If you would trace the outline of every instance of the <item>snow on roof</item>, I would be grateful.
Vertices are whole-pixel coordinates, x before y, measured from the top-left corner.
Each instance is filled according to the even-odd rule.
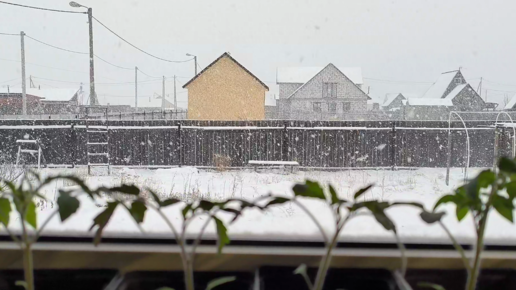
[[[451,99],[447,99],[427,98],[408,98],[408,105],[411,106],[446,106],[448,107],[453,106],[452,100]]]
[[[383,106],[389,106],[397,97],[401,95],[402,99],[403,98],[405,97],[401,94],[399,93],[388,93],[390,94],[386,94],[384,101],[382,105]]]
[[[276,106],[276,99],[277,101],[276,94],[274,93],[266,93],[265,96],[265,106]]]
[[[303,84],[307,82],[318,73],[326,67],[278,67],[277,70],[277,83],[296,83]],[[356,84],[363,84],[362,71],[360,67],[339,67],[337,68],[353,82]]]
[[[457,71],[452,71],[450,72],[442,73],[437,80],[428,90],[424,95],[423,98],[442,98],[444,93],[454,78],[457,73]]]
[[[44,101],[58,101],[63,102],[70,101],[74,96],[77,93],[78,89],[70,88],[56,88],[48,89],[26,88],[26,94],[38,97],[43,98]],[[4,93],[22,94],[22,88],[9,88],[9,92],[7,88],[0,88],[0,93]]]
[[[515,94],[506,105],[504,108],[504,109],[509,110],[507,109],[512,109],[516,104],[516,94]]]
[[[445,98],[446,99],[454,100],[453,99],[469,84],[461,84],[463,85],[459,85],[452,90]]]

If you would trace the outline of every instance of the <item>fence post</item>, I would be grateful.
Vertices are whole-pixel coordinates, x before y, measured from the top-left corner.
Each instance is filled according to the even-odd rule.
[[[449,185],[450,170],[451,164],[451,157],[452,151],[451,153],[452,147],[452,143],[451,126],[448,131],[447,151],[447,166],[446,181],[446,185]]]
[[[77,149],[77,138],[75,128],[75,123],[72,123],[71,127],[72,131],[71,134],[73,147],[72,152],[72,168],[75,168],[76,151]]]
[[[395,170],[396,168],[396,153],[397,149],[396,130],[396,123],[394,120],[392,124],[391,139],[391,162],[392,170]]]
[[[289,147],[288,140],[288,133],[287,129],[288,123],[286,120],[284,123],[283,133],[282,152],[282,160],[284,161],[288,161],[288,145]]]
[[[494,144],[494,153],[493,168],[496,168],[498,156],[499,154],[499,132],[498,127],[495,127],[495,132],[494,137],[495,135]]]
[[[178,123],[178,130],[177,134],[178,142],[178,157],[179,167],[183,166],[182,165],[182,144],[181,127],[181,123]]]

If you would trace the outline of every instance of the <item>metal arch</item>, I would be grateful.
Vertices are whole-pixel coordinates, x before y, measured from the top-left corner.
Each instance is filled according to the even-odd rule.
[[[451,130],[451,120],[453,115],[455,115],[459,118],[463,125],[466,133],[467,141],[467,160],[464,173],[464,181],[466,181],[467,177],[467,169],[469,168],[470,162],[470,139],[468,130],[466,125],[464,121],[460,115],[456,112],[455,111],[451,111],[449,115],[449,119],[448,136],[449,136],[448,140],[450,140]],[[450,164],[447,164],[447,171],[446,182],[448,185],[449,177]],[[451,146],[449,146],[448,154],[451,156]]]
[[[500,115],[503,114],[507,115],[511,121],[511,123],[513,124],[512,128],[513,132],[512,140],[513,138],[512,151],[512,158],[515,158],[516,156],[516,129],[514,126],[514,122],[512,118],[507,112],[503,111],[498,113],[496,118],[495,125],[495,127],[498,123],[498,120]]]

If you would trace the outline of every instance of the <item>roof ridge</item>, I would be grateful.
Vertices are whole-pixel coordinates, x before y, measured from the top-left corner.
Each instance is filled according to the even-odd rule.
[[[308,81],[303,84],[298,88],[291,94],[287,97],[287,99],[291,99],[289,98],[291,97],[307,84],[318,75],[325,69],[330,65],[334,65],[330,63],[329,64],[325,66],[318,72],[308,80]]]
[[[195,80],[212,66],[225,56],[232,60],[235,63],[256,80],[263,86],[267,89],[268,92],[269,88],[269,87],[257,77],[241,64],[235,59],[231,56],[229,52],[224,52],[222,55],[217,58],[207,66],[191,79],[182,86],[182,88],[186,88],[189,84]]]

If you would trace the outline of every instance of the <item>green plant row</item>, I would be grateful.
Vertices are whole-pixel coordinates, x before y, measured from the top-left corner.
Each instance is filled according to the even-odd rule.
[[[0,198],[0,222],[23,253],[24,280],[16,283],[28,290],[34,290],[34,285],[32,248],[51,219],[58,215],[62,223],[78,211],[80,204],[80,196],[85,195],[93,200],[109,196],[110,200],[104,210],[94,218],[90,229],[95,231],[94,244],[99,245],[104,230],[118,207],[124,208],[138,225],[144,222],[147,210],[156,211],[167,225],[180,250],[184,275],[185,289],[194,290],[194,270],[196,250],[207,227],[214,223],[217,233],[219,254],[230,241],[227,232],[227,226],[237,220],[248,209],[264,210],[283,204],[290,203],[300,208],[316,225],[325,244],[325,253],[321,259],[314,281],[307,274],[307,265],[301,265],[293,272],[302,276],[309,290],[322,290],[331,264],[332,255],[341,234],[350,220],[364,216],[371,216],[384,228],[393,233],[401,253],[400,276],[404,277],[407,266],[404,247],[398,236],[395,224],[385,211],[391,207],[406,206],[418,208],[420,219],[429,224],[438,223],[449,237],[455,248],[460,254],[468,275],[465,290],[475,290],[481,267],[481,256],[484,246],[484,238],[489,212],[494,209],[508,221],[513,222],[514,202],[516,195],[516,161],[506,158],[501,158],[497,167],[491,170],[484,170],[474,178],[450,194],[439,199],[432,210],[427,210],[419,202],[388,202],[376,200],[363,201],[360,197],[372,187],[372,184],[357,191],[351,200],[341,199],[333,186],[322,187],[318,182],[307,180],[303,183],[294,185],[292,197],[270,194],[251,201],[233,198],[217,202],[203,199],[190,202],[185,202],[175,198],[161,200],[156,193],[149,189],[141,189],[133,185],[91,188],[80,178],[70,175],[61,175],[44,178],[34,171],[28,171],[14,180],[2,179]],[[441,220],[446,213],[438,210],[440,206],[451,202],[456,208],[456,219],[462,221],[469,213],[475,224],[476,241],[472,260],[467,258],[464,250]],[[43,188],[56,180],[65,180],[75,185],[69,189],[60,189],[56,209],[41,225],[37,225],[36,199],[46,199],[41,194]],[[316,199],[324,202],[332,213],[334,230],[332,234],[327,233],[311,211],[302,204],[301,199]],[[192,243],[187,243],[186,234],[192,221],[201,216],[205,217],[203,226]],[[183,218],[180,226],[176,227],[163,211],[166,207],[182,205],[181,213]],[[236,277],[223,277],[209,282],[206,289],[212,289],[223,284],[234,281]],[[9,229],[13,222],[19,222],[21,227],[21,233],[14,233]],[[422,282],[420,286],[440,290],[444,287]],[[12,210],[20,217],[15,221],[10,218]],[[222,216],[232,215],[232,219],[228,222]],[[172,289],[164,287],[159,290]]]

